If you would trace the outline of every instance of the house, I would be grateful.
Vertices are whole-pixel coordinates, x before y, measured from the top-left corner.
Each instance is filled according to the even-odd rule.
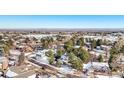
[[[9,66],[13,66],[17,63],[18,59],[16,56],[9,56]]]
[[[101,49],[105,51],[109,51],[111,48],[111,46],[101,45]]]
[[[39,45],[36,45],[34,48],[35,51],[42,51],[43,49],[43,47]]]
[[[9,69],[8,69],[6,73],[6,77],[8,78],[12,78],[18,75],[18,74],[14,72]]]
[[[12,66],[16,64],[17,64],[18,60],[18,58],[21,53],[19,50],[10,50],[9,53],[10,51],[9,60],[9,65]]]
[[[108,63],[104,63],[96,62],[90,62],[88,63],[83,65],[83,69],[86,70],[88,70],[88,72],[93,72],[91,71],[100,72],[108,72],[109,71],[109,67]]]
[[[9,50],[10,55],[14,56],[18,56],[22,53],[18,50],[11,50],[13,49]]]

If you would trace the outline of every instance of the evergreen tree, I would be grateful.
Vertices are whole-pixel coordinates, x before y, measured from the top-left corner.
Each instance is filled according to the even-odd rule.
[[[110,55],[117,55],[119,52],[117,48],[116,47],[112,47],[110,50]]]
[[[72,52],[73,48],[73,44],[72,40],[70,40],[64,43],[64,49],[68,52]]]
[[[98,39],[96,43],[97,46],[101,46],[102,44],[102,40],[100,39]]]
[[[84,46],[84,38],[82,37],[83,38],[79,38],[77,41],[77,45]]]
[[[63,54],[64,53],[62,49],[58,49],[57,52],[57,56],[60,58]]]
[[[62,63],[61,60],[57,60],[57,64],[56,62],[57,67],[61,67]]]
[[[49,64],[53,64],[55,60],[54,59],[54,54],[52,50],[51,50],[47,52],[48,60],[49,60]]]
[[[77,57],[72,53],[70,53],[69,56],[69,63],[71,64],[72,68],[76,69],[80,71],[82,71],[83,67],[83,65],[81,59]]]
[[[0,34],[0,40],[4,39],[3,38]]]
[[[80,49],[78,56],[84,63],[87,63],[90,58],[90,56],[89,52],[83,49]]]
[[[50,50],[46,52],[46,56],[50,57],[53,56],[53,52],[54,51]]]
[[[51,64],[51,66],[54,62],[54,56],[53,55],[49,57],[49,64]]]
[[[103,62],[103,58],[102,55],[99,55],[98,60],[99,62]]]
[[[93,39],[91,42],[91,49],[92,49],[96,48],[97,44],[96,45],[96,40]]]
[[[124,45],[123,45],[120,50],[121,51],[119,52],[124,54]]]

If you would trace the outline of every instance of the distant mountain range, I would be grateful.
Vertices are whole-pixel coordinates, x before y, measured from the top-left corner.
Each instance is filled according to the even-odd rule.
[[[34,28],[36,29],[31,28],[33,29],[29,28],[30,29],[26,28],[28,29],[24,29],[20,28],[22,29],[0,29],[0,32],[4,32],[9,31],[15,32],[18,31],[19,33],[19,31],[23,32],[27,31],[31,32],[34,31],[38,31],[41,32],[39,31],[44,32],[124,32],[124,28],[36,28],[38,29]]]

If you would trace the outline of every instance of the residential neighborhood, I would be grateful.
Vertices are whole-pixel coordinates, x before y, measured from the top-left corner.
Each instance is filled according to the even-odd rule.
[[[22,31],[14,30],[10,29],[12,30],[1,30],[0,33],[0,78],[123,78],[124,76],[124,35],[123,31],[118,30],[116,31],[107,31],[109,30],[103,31],[97,31],[97,29],[93,31],[83,30],[84,29],[78,31],[78,29],[76,30],[70,29],[69,31],[64,29],[58,29],[54,31],[53,30],[53,29],[48,31],[42,30],[34,30]]]

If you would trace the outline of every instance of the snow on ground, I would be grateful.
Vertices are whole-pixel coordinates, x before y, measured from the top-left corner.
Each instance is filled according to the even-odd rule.
[[[35,52],[32,54],[28,55],[29,58],[34,57],[35,57],[37,62],[44,63],[45,64],[49,64],[48,58],[45,54],[45,52],[50,51],[48,50],[45,49],[45,50]]]
[[[49,64],[48,58],[49,57],[45,56],[44,51],[48,51],[49,50],[46,50],[42,51],[36,52],[28,56],[30,59],[30,57],[34,57],[37,59],[33,59],[39,63],[41,63],[49,66],[53,68],[58,70],[63,73],[73,73],[74,70],[70,67],[66,65],[62,65],[60,68],[53,66]],[[68,60],[64,60],[68,58],[64,55],[63,54],[62,58],[65,62],[66,61]],[[38,55],[37,56],[37,54],[38,54]]]
[[[60,60],[63,62],[69,63],[68,62],[68,55],[67,57],[65,53],[64,55],[62,55]]]
[[[93,36],[85,35],[84,38],[91,38],[97,40],[99,39],[111,41],[113,42],[118,40],[118,37],[116,36],[110,36],[112,35],[105,36],[101,37],[103,36]]]
[[[37,61],[42,63],[49,64],[49,62],[46,56],[42,56],[44,57],[37,57]]]
[[[63,77],[65,77],[65,75],[61,74],[57,74],[60,78]]]
[[[71,67],[64,65],[63,65],[58,69],[62,72],[67,73],[73,73],[74,71]]]
[[[36,61],[39,63],[45,64],[49,66],[59,70],[60,72],[65,73],[72,73],[73,71],[74,70],[70,67],[66,65],[61,65],[63,66],[59,68],[51,65],[49,63],[47,56],[44,56],[40,57],[36,57]],[[37,55],[35,54],[31,55],[29,56],[31,57],[35,57]]]
[[[37,58],[37,61],[42,63],[45,64],[46,64],[52,67],[57,69],[62,72],[67,73],[72,73],[73,71],[74,70],[70,67],[66,65],[62,65],[60,68],[50,65],[47,57],[45,56],[44,55],[41,59],[41,57]]]
[[[98,78],[110,78],[110,76],[99,75],[95,75],[97,79]]]
[[[55,36],[59,34],[30,34],[28,35],[24,35],[24,37],[34,37],[38,39],[45,37],[52,36],[50,37]],[[60,35],[62,36],[66,36],[71,37],[71,35],[69,34],[65,34],[67,35]]]
[[[30,35],[25,35],[25,37],[31,37],[31,38],[35,37],[36,39],[40,39],[44,37],[51,37],[56,35],[54,34],[28,34]]]
[[[83,64],[83,69],[89,69],[92,65],[90,61],[89,63],[85,64]]]
[[[29,78],[35,78],[36,76],[36,74],[34,74],[28,77]]]
[[[100,75],[96,75],[97,78],[120,78],[120,76],[114,76],[116,75],[112,76],[106,76]]]

